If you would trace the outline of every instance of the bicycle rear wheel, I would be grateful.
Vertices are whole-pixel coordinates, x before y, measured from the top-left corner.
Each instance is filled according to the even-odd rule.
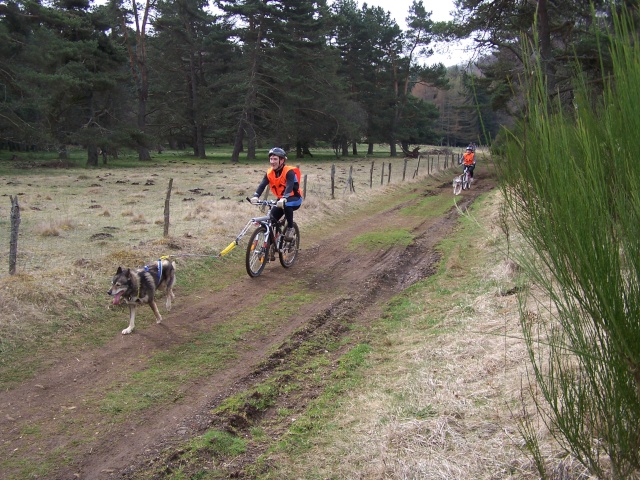
[[[300,241],[300,235],[299,228],[294,221],[293,226],[295,232],[294,237],[291,241],[284,241],[284,237],[283,240],[282,247],[279,252],[279,258],[281,265],[285,268],[291,267],[294,263],[297,257]]]
[[[268,234],[267,229],[263,226],[259,226],[252,234],[249,241],[246,252],[246,270],[250,277],[256,277],[261,274],[267,262],[268,248]]]
[[[462,187],[462,180],[460,176],[454,178],[453,183],[453,191],[454,195],[458,195],[461,193]]]

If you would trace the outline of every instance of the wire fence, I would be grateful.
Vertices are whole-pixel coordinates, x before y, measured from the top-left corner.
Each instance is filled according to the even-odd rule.
[[[244,198],[252,194],[263,173],[252,165],[241,165],[213,171],[211,165],[191,166],[162,165],[151,169],[93,171],[89,175],[82,169],[45,174],[2,176],[0,182],[12,187],[11,205],[0,205],[0,263],[5,265],[0,271],[0,278],[19,273],[32,275],[53,270],[68,269],[72,270],[101,263],[126,262],[131,257],[144,257],[157,248],[215,253],[215,246],[224,245],[229,235],[240,223],[246,222],[249,206],[244,205]],[[384,160],[363,159],[329,163],[300,162],[306,199],[329,201],[437,172],[457,165],[460,152],[452,152]]]

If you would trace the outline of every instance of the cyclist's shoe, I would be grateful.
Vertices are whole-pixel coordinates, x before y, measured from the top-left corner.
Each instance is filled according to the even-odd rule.
[[[291,227],[289,229],[288,227],[285,233],[285,238],[284,236],[285,241],[291,241],[294,239],[295,235],[295,229]]]

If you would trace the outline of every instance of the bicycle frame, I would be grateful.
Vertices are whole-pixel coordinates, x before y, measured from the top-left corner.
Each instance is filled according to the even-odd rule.
[[[240,233],[236,237],[234,241],[235,245],[237,246],[242,238],[245,236],[252,227],[264,226],[269,233],[269,243],[275,243],[275,233],[280,233],[278,230],[278,222],[272,222],[270,215],[265,215],[267,216],[252,217],[247,223]],[[266,200],[261,200],[256,205],[267,206],[271,208],[275,205],[275,202]]]

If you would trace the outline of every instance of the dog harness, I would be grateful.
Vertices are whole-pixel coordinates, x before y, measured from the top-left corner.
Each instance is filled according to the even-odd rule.
[[[158,281],[159,283],[162,277],[162,260],[159,259],[157,262],[158,264]],[[144,267],[144,270],[148,272],[149,271],[149,267],[148,265]]]
[[[162,261],[160,258],[158,261],[158,282],[160,282],[162,277]],[[139,281],[138,287],[138,291],[136,297],[136,298],[140,298],[140,291],[142,286],[140,282]],[[149,272],[149,266],[145,264],[144,269],[147,272]],[[130,295],[129,300],[131,300],[131,296]]]

